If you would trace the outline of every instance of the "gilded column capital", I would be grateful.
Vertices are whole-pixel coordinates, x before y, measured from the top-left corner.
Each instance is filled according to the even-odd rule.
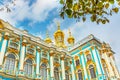
[[[86,50],[85,53],[87,55],[91,52],[88,50]]]
[[[40,53],[42,50],[39,48],[35,49]]]
[[[78,53],[81,55],[84,53],[82,52]]]
[[[72,64],[72,61],[70,61],[70,64]]]
[[[22,42],[22,46],[26,46],[28,44],[26,42]]]
[[[79,58],[77,55],[73,58],[76,60],[80,59]]]
[[[94,46],[91,46],[91,49],[94,50]]]
[[[61,56],[61,58],[59,59],[64,60],[65,56]]]
[[[48,55],[53,56],[54,56],[54,53],[51,53]]]
[[[49,55],[51,56],[55,56],[53,55],[55,54],[53,50],[51,50]]]
[[[4,39],[7,40],[9,40],[9,36],[8,35],[4,35]]]

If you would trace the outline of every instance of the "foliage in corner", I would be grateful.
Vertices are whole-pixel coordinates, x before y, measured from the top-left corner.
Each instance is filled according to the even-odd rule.
[[[112,16],[113,13],[117,13],[119,12],[120,0],[60,0],[60,3],[62,6],[60,13],[60,17],[64,18],[63,19],[67,16],[69,18],[74,18],[79,21],[80,20],[82,20],[84,22],[86,21],[86,17],[89,17],[90,19],[90,21],[95,22],[98,24],[100,23],[104,24],[109,23],[109,21],[108,16]]]
[[[12,12],[11,11],[11,6],[15,6],[16,5],[15,2],[17,0],[0,0],[0,11]]]

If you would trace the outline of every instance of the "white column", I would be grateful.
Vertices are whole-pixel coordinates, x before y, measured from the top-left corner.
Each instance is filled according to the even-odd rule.
[[[61,59],[61,64],[62,72],[62,76],[63,80],[67,79],[65,77],[65,69],[64,60],[64,56],[62,56]]]
[[[109,74],[108,72],[109,76],[109,77],[113,77],[114,75],[112,68],[110,64],[110,59],[107,54],[108,53],[103,53],[104,58],[106,62],[108,70],[109,70]]]
[[[72,76],[72,79],[70,80],[75,80],[75,76],[73,64],[71,59],[70,63],[71,65],[70,64],[71,68],[71,70],[72,74],[71,72]]]
[[[36,67],[36,74],[38,79],[39,73],[40,69],[39,71],[40,66],[39,68],[40,64],[40,50],[38,46],[36,56],[36,64],[37,62]]]
[[[113,55],[111,55],[110,58],[115,72],[115,76],[118,78],[120,78],[119,71],[118,72],[117,68],[115,64],[115,61],[113,59]]]
[[[54,76],[54,71],[53,60],[53,56],[54,54],[52,50],[50,53],[50,72],[51,76],[50,76],[52,80],[53,80]]]
[[[98,72],[98,76],[102,74],[101,65],[100,64],[101,62],[99,60],[99,56],[97,56],[97,54],[100,55],[96,52],[98,51],[95,51],[95,47],[93,45],[92,50],[93,56],[95,60],[96,66]]]
[[[20,66],[19,70],[22,71],[23,71],[23,67],[25,54],[25,50],[26,44],[26,40],[23,40],[22,45],[22,47],[20,55]]]
[[[3,42],[1,47],[0,56],[0,65],[2,65],[5,53],[7,46],[7,42],[9,38],[8,37],[9,33],[5,33]]]
[[[84,73],[85,79],[88,79],[86,67],[85,63],[85,59],[83,53],[83,52],[80,53],[81,57],[82,63]]]

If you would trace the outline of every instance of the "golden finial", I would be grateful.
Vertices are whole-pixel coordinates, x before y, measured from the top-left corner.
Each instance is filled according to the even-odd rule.
[[[52,41],[49,37],[49,31],[47,29],[46,33],[46,37],[45,42],[47,43],[51,43]]]
[[[58,20],[57,23],[58,30],[60,30],[60,22]]]
[[[69,36],[71,36],[71,32],[69,27]]]
[[[46,37],[49,38],[49,31],[47,29],[46,33]]]

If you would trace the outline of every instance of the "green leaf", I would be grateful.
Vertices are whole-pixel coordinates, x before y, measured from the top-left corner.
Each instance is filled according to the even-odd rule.
[[[82,19],[84,23],[86,21],[86,17],[84,17]]]
[[[64,4],[64,1],[62,0],[60,0],[60,4]]]
[[[67,6],[68,8],[72,8],[73,5],[71,3],[67,3]]]
[[[110,0],[108,1],[112,4],[114,4],[114,0]]]
[[[65,11],[68,16],[70,16],[72,14],[72,10],[70,9],[66,9]]]
[[[60,14],[60,18],[61,16],[64,20],[64,12],[61,12]]]

